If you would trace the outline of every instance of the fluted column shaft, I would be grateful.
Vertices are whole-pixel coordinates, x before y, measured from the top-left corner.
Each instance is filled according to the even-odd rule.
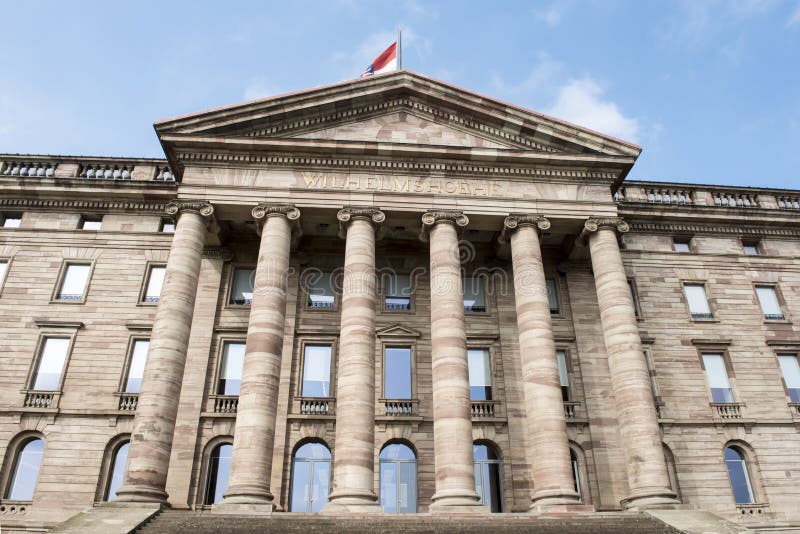
[[[474,475],[471,410],[462,281],[458,248],[458,228],[468,225],[468,220],[462,213],[425,213],[423,224],[427,229],[430,247],[431,325],[435,473],[435,491],[430,508],[432,512],[474,508],[480,510]]]
[[[605,344],[623,447],[627,463],[630,494],[623,504],[628,507],[640,507],[652,504],[671,504],[676,502],[674,492],[671,490],[648,372],[637,325],[633,305],[617,238],[617,231],[625,232],[629,227],[620,218],[590,219],[586,224]]]
[[[274,510],[273,497],[269,488],[272,465],[276,415],[285,323],[288,275],[292,234],[292,222],[300,217],[299,209],[289,206],[257,206],[252,212],[256,219],[264,219],[263,223],[247,334],[228,489],[219,510],[256,509],[270,511]]]
[[[336,407],[336,448],[333,464],[333,489],[326,510],[363,511],[381,512],[374,489],[375,346],[375,319],[376,285],[375,258],[376,225],[384,220],[384,214],[377,210],[365,208],[345,209],[337,215],[346,238],[341,314],[340,347],[337,370]]]
[[[580,496],[575,492],[562,394],[539,235],[539,230],[546,230],[550,225],[546,218],[531,216],[513,216],[506,219],[504,230],[510,233],[520,353],[529,439],[528,453],[535,486],[531,498],[533,502],[532,510],[555,509],[580,503]]]
[[[154,323],[136,412],[123,485],[117,492],[117,501],[150,502],[166,502],[168,497],[165,489],[187,349],[191,327],[199,274],[206,233],[206,218],[213,214],[213,207],[206,203],[174,201],[167,206],[167,213],[178,217]]]

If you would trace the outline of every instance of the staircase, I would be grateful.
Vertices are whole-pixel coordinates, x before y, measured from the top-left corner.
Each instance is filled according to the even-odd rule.
[[[329,534],[339,532],[351,534],[404,533],[423,533],[450,532],[461,534],[493,533],[512,534],[524,533],[543,534],[678,534],[681,533],[652,517],[636,513],[595,513],[583,515],[554,515],[534,517],[516,514],[494,514],[482,517],[466,516],[433,516],[424,514],[405,516],[331,516],[316,514],[277,513],[269,517],[262,516],[228,515],[197,511],[165,510],[135,530],[136,534],[177,533],[206,534],[268,534],[272,533],[301,534]]]

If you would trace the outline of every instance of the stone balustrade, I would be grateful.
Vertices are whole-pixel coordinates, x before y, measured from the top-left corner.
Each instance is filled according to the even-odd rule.
[[[50,408],[54,407],[54,400],[56,392],[50,391],[28,391],[25,396],[24,403],[24,407],[29,408]]]
[[[305,415],[334,415],[334,398],[315,398],[307,397],[305,398],[299,398],[299,413]]]
[[[139,397],[139,393],[121,393],[119,396],[119,402],[118,409],[121,411],[131,412],[135,412],[138,406]]]
[[[750,208],[759,207],[758,199],[758,195],[754,194],[735,192],[716,191],[712,193],[715,205],[723,207],[731,207]]]
[[[120,180],[173,182],[177,179],[165,160],[151,159],[109,158],[87,160],[73,157],[0,155],[0,176],[4,176],[24,178],[72,178],[92,180]]]
[[[789,403],[789,406],[793,416],[796,419],[800,418],[800,403]]]
[[[795,210],[800,210],[800,195],[792,191],[756,188],[739,188],[669,183],[634,181],[627,181],[614,194],[614,201],[621,204],[654,204],[678,209],[686,207],[701,206],[724,208],[749,208]]]
[[[727,420],[738,419],[742,419],[744,404],[740,403],[711,403],[712,410],[716,419]]]
[[[669,187],[656,187],[645,188],[645,197],[647,202],[655,204],[668,204],[687,205],[692,204],[692,191],[688,189]]]
[[[781,209],[789,209],[800,210],[800,196],[796,195],[779,195],[776,197],[778,206]]]
[[[577,417],[576,413],[578,408],[580,404],[579,402],[569,401],[565,401],[564,404],[565,418],[568,420],[574,419]]]
[[[407,416],[416,415],[415,405],[417,401],[408,399],[380,399],[383,406],[384,416]]]
[[[471,414],[472,418],[491,418],[496,416],[496,409],[497,401],[471,401]]]
[[[36,177],[49,177],[54,175],[57,166],[56,163],[45,161],[34,161],[30,162],[22,161],[2,161],[0,164],[0,175],[16,176],[25,177],[23,176]]]
[[[214,398],[214,407],[213,409],[214,413],[229,414],[235,414],[237,411],[239,399],[239,395],[216,395]]]

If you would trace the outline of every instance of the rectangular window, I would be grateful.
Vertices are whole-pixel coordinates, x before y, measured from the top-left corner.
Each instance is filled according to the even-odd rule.
[[[385,356],[384,361],[384,398],[389,399],[412,399],[411,376],[412,376],[411,347],[386,347],[384,351]]]
[[[175,223],[170,219],[161,219],[160,223],[159,232],[166,233],[175,233]]]
[[[73,301],[79,301],[83,299],[85,294],[91,268],[90,264],[80,264],[68,263],[65,267],[60,287],[56,296],[56,300]]]
[[[743,249],[744,254],[753,256],[760,255],[759,243],[755,241],[746,241],[742,243]]]
[[[3,218],[3,228],[19,228],[21,224],[21,215],[8,215]]]
[[[549,306],[551,314],[559,314],[559,303],[557,290],[555,280],[547,278],[546,281],[546,285],[547,289]]]
[[[303,377],[302,386],[302,396],[307,397],[331,397],[330,383],[331,379],[330,374],[332,349],[331,345],[306,345],[304,352]]]
[[[775,287],[771,286],[756,286],[756,291],[758,298],[765,320],[784,320],[785,318],[776,293]]]
[[[712,401],[715,403],[730,403],[734,402],[732,391],[725,364],[724,356],[721,354],[702,354],[706,375],[712,395]]]
[[[143,302],[154,303],[159,302],[162,287],[165,275],[166,267],[164,266],[152,266],[149,270],[145,293],[143,297]]]
[[[634,284],[633,280],[629,279],[628,281],[628,285],[633,306],[635,315],[638,319],[640,316],[639,304],[638,302],[637,295]]]
[[[486,310],[484,289],[483,280],[478,277],[465,277],[463,280],[464,306],[465,312],[485,312]]]
[[[3,285],[5,280],[8,267],[8,261],[6,260],[0,260],[0,287],[1,289]]]
[[[247,268],[236,268],[233,275],[229,303],[236,305],[248,305],[252,304],[255,273],[255,269]]]
[[[70,338],[48,337],[44,338],[44,339],[33,385],[33,390],[40,391],[55,391],[60,390],[61,378],[67,355],[70,343]]]
[[[492,400],[492,390],[491,369],[490,354],[488,349],[468,349],[468,364],[470,391],[470,399],[475,401],[488,400]]]
[[[102,222],[102,218],[90,218],[86,217],[81,219],[80,229],[85,230],[94,230],[96,231],[101,229]]]
[[[146,339],[139,339],[134,341],[131,352],[130,362],[128,370],[128,374],[125,383],[124,392],[129,393],[139,393],[141,389],[142,380],[149,348],[150,341]]]
[[[225,342],[223,346],[222,357],[220,365],[219,378],[217,388],[217,395],[239,395],[240,389],[246,344],[239,342]]]
[[[385,309],[389,311],[406,310],[411,310],[411,284],[409,275],[403,275],[393,274],[386,279],[385,298]]]
[[[557,357],[558,369],[563,401],[572,401],[567,359],[567,354],[565,350],[557,350],[556,353]]]
[[[800,363],[796,354],[780,354],[778,357],[785,384],[789,394],[790,402],[796,403],[800,403]]]
[[[690,243],[690,239],[684,238],[673,238],[673,250],[677,252],[691,252]]]
[[[685,294],[692,318],[695,319],[709,319],[713,317],[707,298],[704,285],[702,284],[688,283],[683,285]]]
[[[308,288],[308,299],[307,306],[313,308],[333,308],[335,303],[334,277],[332,273],[312,272],[307,276]]]

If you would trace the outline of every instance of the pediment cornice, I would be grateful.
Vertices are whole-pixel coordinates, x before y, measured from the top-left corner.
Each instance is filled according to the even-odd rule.
[[[420,337],[421,333],[415,330],[406,327],[398,323],[376,330],[376,337],[415,338]]]

